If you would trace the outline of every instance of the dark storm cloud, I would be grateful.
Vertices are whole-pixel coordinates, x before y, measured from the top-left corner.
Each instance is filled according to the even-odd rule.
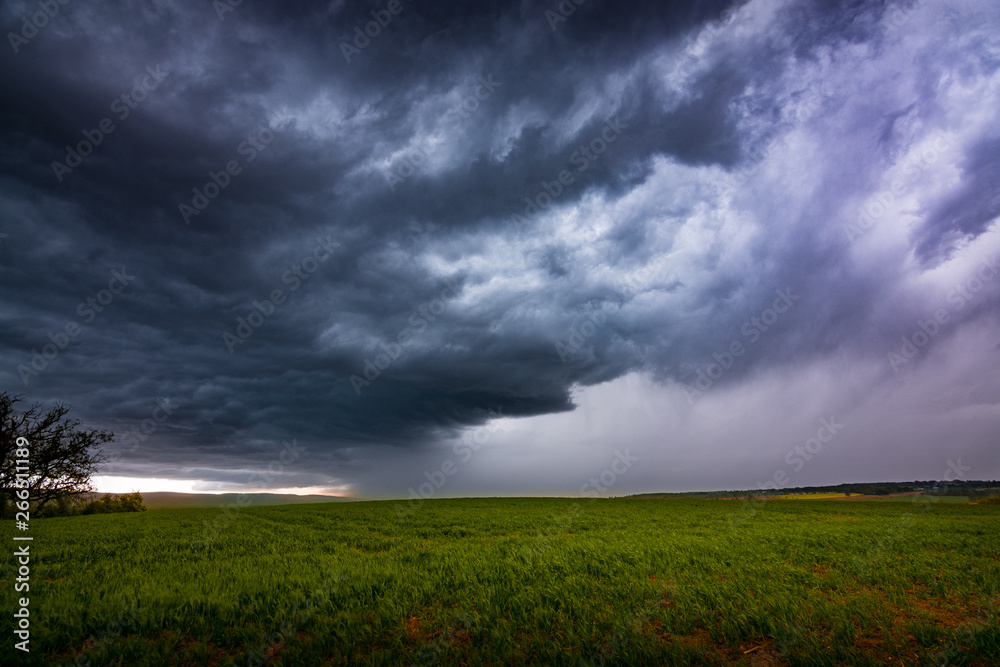
[[[284,438],[298,438],[314,457],[295,482],[349,478],[364,447],[428,444],[489,418],[491,410],[522,417],[573,410],[572,390],[644,369],[660,379],[689,382],[773,303],[776,290],[792,289],[800,298],[717,384],[728,385],[754,372],[845,349],[864,359],[879,357],[926,307],[898,298],[902,275],[856,268],[842,231],[845,203],[877,187],[878,175],[949,111],[925,81],[955,71],[986,76],[991,67],[956,45],[923,65],[924,89],[895,93],[825,80],[817,69],[852,57],[860,67],[889,51],[908,21],[924,29],[914,3],[612,3],[587,0],[560,22],[545,14],[560,3],[491,3],[457,6],[402,1],[375,37],[353,41],[386,5],[354,3],[241,4],[219,15],[209,2],[68,4],[0,62],[2,231],[0,373],[4,388],[38,399],[72,402],[91,421],[129,429],[167,396],[178,408],[122,465],[122,471],[229,481],[240,478],[242,461],[268,462]],[[914,249],[924,259],[981,236],[996,217],[996,138],[969,134],[956,185],[921,203],[927,214],[912,230]],[[5,31],[18,32],[37,4],[14,1],[1,10]],[[37,359],[53,333],[75,323],[81,331],[53,359]],[[136,276],[107,303],[99,302],[114,270]],[[810,131],[821,143],[783,150],[779,140]],[[66,151],[99,136],[101,140],[77,167]],[[760,234],[740,238],[739,216]],[[996,301],[991,286],[976,312]]]
[[[962,187],[958,188],[946,199],[942,201],[930,212],[921,228],[915,231],[917,252],[923,260],[941,259],[956,245],[981,235],[1000,214],[1000,190],[997,186],[1000,181],[1000,138],[989,138],[970,148],[966,155],[962,168],[964,177]]]

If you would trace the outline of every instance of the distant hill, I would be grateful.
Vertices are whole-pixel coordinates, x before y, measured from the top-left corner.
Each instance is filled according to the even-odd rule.
[[[218,494],[197,494],[166,492],[151,492],[142,494],[144,504],[149,510],[160,509],[168,509],[218,507],[222,505],[235,503],[238,499],[247,506],[257,506],[338,502],[348,500],[347,498],[336,496],[257,493],[245,494],[232,493]]]
[[[929,481],[860,483],[852,483],[823,486],[716,491],[707,492],[673,493],[665,492],[636,494],[628,497],[639,498],[723,498],[744,497],[748,495],[763,496],[795,494],[840,493],[863,496],[894,496],[917,493],[936,496],[956,496],[974,498],[994,495],[1000,488],[1000,481],[967,480],[941,481]]]

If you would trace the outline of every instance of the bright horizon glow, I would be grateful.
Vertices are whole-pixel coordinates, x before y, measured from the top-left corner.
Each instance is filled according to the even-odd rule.
[[[218,483],[204,480],[183,480],[163,478],[151,478],[104,475],[91,478],[97,492],[118,494],[135,492],[146,493],[164,492],[219,495],[229,493],[265,493],[287,495],[322,495],[334,497],[354,497],[348,486],[332,487],[247,488],[243,487],[219,488]]]
[[[91,481],[95,489],[101,493],[130,493],[137,490],[141,493],[162,492],[195,493],[223,493],[223,491],[196,491],[193,486],[204,483],[199,480],[182,480],[159,478],[150,478],[115,476],[94,476]]]

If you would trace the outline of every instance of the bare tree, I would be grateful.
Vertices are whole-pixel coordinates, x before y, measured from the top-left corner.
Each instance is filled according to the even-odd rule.
[[[66,417],[70,409],[60,403],[45,412],[39,403],[23,411],[18,411],[19,398],[0,391],[0,452],[4,461],[0,473],[0,488],[5,500],[12,500],[17,476],[16,438],[23,437],[29,441],[29,468],[28,485],[31,500],[35,505],[35,511],[50,503],[67,498],[74,499],[93,491],[90,479],[104,459],[99,447],[115,438],[113,432],[91,429],[80,429],[81,420],[72,420]]]

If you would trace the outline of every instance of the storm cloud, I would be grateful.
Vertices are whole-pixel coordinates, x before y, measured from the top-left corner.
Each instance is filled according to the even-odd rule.
[[[0,387],[31,401],[65,401],[85,422],[119,432],[113,475],[193,480],[201,489],[237,489],[293,440],[305,451],[274,486],[400,497],[447,461],[461,464],[441,494],[572,493],[627,447],[643,461],[608,493],[752,487],[786,465],[785,454],[833,416],[845,426],[793,483],[940,478],[949,461],[961,457],[977,479],[1000,475],[997,223],[999,213],[1000,7],[987,0],[668,2],[297,3],[293,6],[176,0],[150,3],[6,2],[0,11],[7,43],[0,51]]]

